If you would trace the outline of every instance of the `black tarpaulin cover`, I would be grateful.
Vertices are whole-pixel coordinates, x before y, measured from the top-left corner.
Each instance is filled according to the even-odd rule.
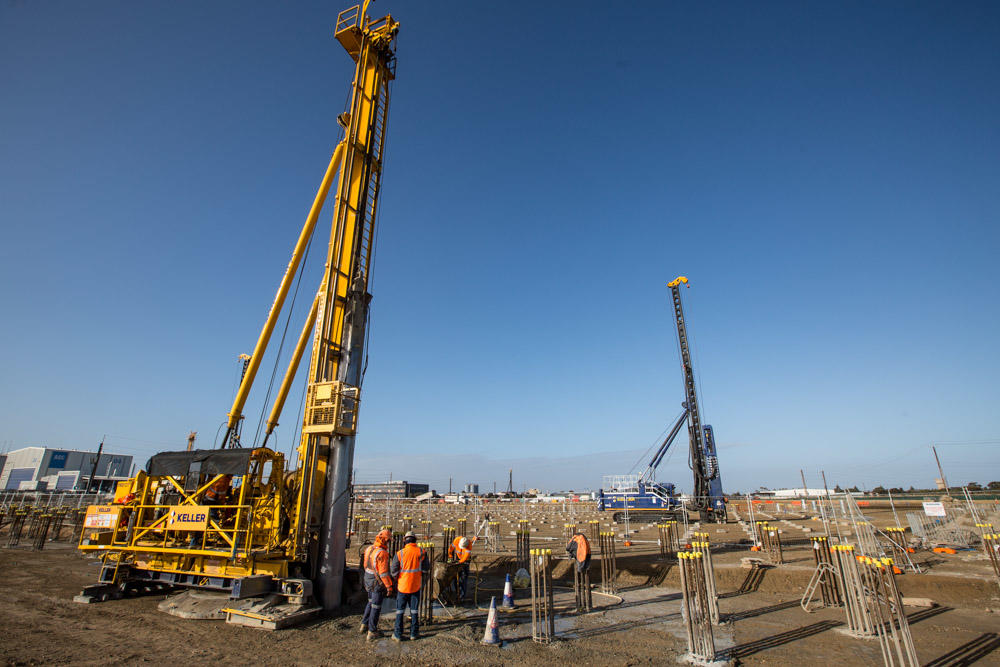
[[[200,462],[200,474],[213,475],[225,474],[242,475],[246,473],[251,456],[254,450],[250,448],[236,448],[234,449],[205,450],[162,452],[151,457],[146,465],[147,474],[151,476],[184,476],[188,474],[192,463]]]

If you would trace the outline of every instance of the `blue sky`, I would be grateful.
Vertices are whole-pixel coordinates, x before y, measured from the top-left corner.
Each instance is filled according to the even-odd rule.
[[[407,477],[443,488],[448,479],[503,485],[512,464],[518,486],[597,487],[603,474],[626,472],[678,411],[682,393],[666,282],[682,272],[692,279],[685,296],[707,420],[715,426],[727,488],[798,485],[799,467],[816,483],[822,468],[832,483],[929,485],[936,475],[929,444],[948,441],[940,450],[952,483],[1000,478],[1000,356],[997,352],[1000,212],[1000,9],[993,3],[628,3],[424,3],[379,1],[372,13],[392,12],[401,22],[375,278],[371,346],[357,456],[359,480]],[[6,2],[0,8],[0,230],[0,441],[7,449],[33,444],[88,448],[108,433],[108,446],[141,457],[182,444],[189,429],[210,444],[235,392],[238,353],[250,351],[338,134],[335,117],[345,106],[352,64],[332,35],[338,4]],[[311,255],[290,328],[293,340],[322,268],[320,252]],[[245,432],[255,431],[273,358],[267,358],[250,402]],[[683,452],[675,453],[658,476],[691,488]],[[299,389],[289,401],[276,444],[288,451]]]

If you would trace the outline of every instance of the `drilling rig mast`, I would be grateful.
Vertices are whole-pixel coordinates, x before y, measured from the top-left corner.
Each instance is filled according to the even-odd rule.
[[[725,522],[726,516],[725,502],[722,494],[721,477],[712,428],[702,423],[701,409],[699,404],[686,324],[680,294],[680,286],[689,282],[685,276],[680,276],[669,283],[677,332],[685,393],[684,407],[687,413],[689,440],[689,465],[693,473],[694,487],[692,502],[689,507],[700,514],[702,521],[711,522]]]
[[[686,277],[680,276],[667,284],[670,290],[677,333],[685,394],[681,413],[641,474],[613,475],[605,476],[605,487],[600,490],[599,509],[614,511],[613,520],[619,522],[625,520],[629,512],[651,520],[675,519],[684,508],[675,496],[675,485],[671,483],[659,483],[655,481],[655,473],[686,421],[689,438],[689,463],[694,479],[694,490],[687,508],[698,513],[703,522],[725,522],[727,517],[713,430],[710,425],[703,425],[701,409],[698,399],[687,330],[680,294],[680,286],[689,283]]]

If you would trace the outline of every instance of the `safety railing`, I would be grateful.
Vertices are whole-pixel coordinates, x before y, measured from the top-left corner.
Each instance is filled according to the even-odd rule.
[[[51,508],[63,507],[80,508],[85,508],[89,505],[106,503],[112,500],[114,494],[108,493],[52,492],[39,492],[9,491],[0,493],[0,508],[42,507]]]
[[[920,540],[922,546],[930,546],[940,544],[946,544],[967,547],[978,541],[976,533],[968,525],[973,521],[964,508],[949,509],[949,515],[945,517],[931,517],[918,513],[906,513],[906,518],[913,535]]]
[[[343,30],[349,29],[353,27],[360,27],[360,5],[356,5],[340,12],[337,19],[335,31],[339,33]]]
[[[609,475],[603,477],[604,489],[607,491],[619,493],[631,493],[638,494],[639,475]]]
[[[125,550],[150,553],[183,553],[189,555],[225,555],[230,558],[247,558],[253,549],[267,546],[268,531],[253,532],[253,505],[170,505],[146,504],[142,505],[116,506],[109,509],[117,513],[108,525],[85,526],[81,539],[81,548]],[[110,538],[94,540],[91,533],[111,533]]]

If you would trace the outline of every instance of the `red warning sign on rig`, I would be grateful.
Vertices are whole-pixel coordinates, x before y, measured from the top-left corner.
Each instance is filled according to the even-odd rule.
[[[203,506],[184,505],[176,507],[170,509],[167,521],[167,529],[172,530],[180,530],[203,531],[207,529],[209,511],[209,507]]]

